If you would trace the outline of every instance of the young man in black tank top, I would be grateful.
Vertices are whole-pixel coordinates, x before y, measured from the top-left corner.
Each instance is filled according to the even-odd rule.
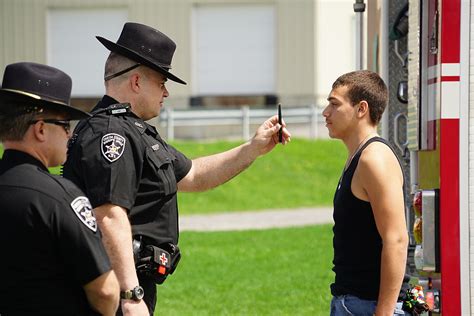
[[[329,103],[323,112],[330,137],[342,140],[348,149],[348,158],[334,197],[334,262],[335,282],[330,286],[333,297],[331,305],[331,315],[385,315],[404,314],[397,302],[405,271],[408,240],[404,209],[403,174],[397,158],[387,142],[377,135],[377,126],[388,101],[388,93],[386,85],[377,74],[369,71],[355,71],[340,76],[334,83],[328,98]]]

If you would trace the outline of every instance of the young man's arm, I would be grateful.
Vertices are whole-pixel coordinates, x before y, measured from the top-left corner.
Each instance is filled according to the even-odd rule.
[[[356,176],[363,188],[372,207],[378,231],[382,239],[381,270],[381,280],[376,315],[393,315],[394,310],[402,283],[405,271],[408,241],[408,236],[406,227],[403,188],[403,175],[398,162],[392,151],[385,145],[378,141],[369,145],[363,153],[360,159]]]
[[[130,290],[139,285],[134,263],[132,243],[132,236],[130,223],[125,209],[119,206],[111,204],[104,204],[94,209],[99,226],[103,236],[103,242],[113,268],[118,279],[121,291]],[[121,300],[121,307],[124,315],[149,315],[149,312],[143,300],[136,302],[132,300]]]
[[[278,123],[278,117],[275,115],[266,121],[258,128],[254,137],[249,141],[239,146],[224,152],[209,156],[194,159],[192,165],[191,169],[188,173],[178,184],[179,190],[188,192],[203,191],[213,188],[221,184],[226,182],[244,170],[258,157],[267,153],[273,149],[278,142],[278,133],[280,126]],[[283,127],[283,142],[284,144],[290,141],[290,133]]]

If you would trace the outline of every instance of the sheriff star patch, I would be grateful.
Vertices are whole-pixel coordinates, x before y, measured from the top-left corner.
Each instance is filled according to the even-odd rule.
[[[110,133],[102,136],[101,147],[101,151],[103,155],[109,162],[113,162],[119,159],[122,155],[124,151],[126,139],[122,136],[118,134],[114,133]]]
[[[92,210],[92,207],[87,197],[81,196],[73,200],[70,204],[75,213],[82,222],[90,229],[95,232],[97,231],[97,226],[96,219]]]

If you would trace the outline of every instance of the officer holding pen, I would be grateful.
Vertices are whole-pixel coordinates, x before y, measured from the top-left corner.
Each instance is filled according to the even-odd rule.
[[[268,119],[259,127],[251,140],[226,152],[191,160],[161,138],[157,130],[145,121],[159,116],[164,100],[169,94],[167,80],[185,84],[183,80],[170,72],[172,58],[177,45],[168,37],[157,30],[145,25],[136,23],[126,23],[117,42],[113,42],[102,37],[96,37],[111,52],[106,62],[104,79],[106,94],[92,111],[93,117],[84,120],[79,123],[70,142],[67,162],[64,167],[64,176],[72,181],[85,191],[96,211],[99,226],[103,232],[105,245],[121,287],[121,311],[126,315],[152,315],[156,304],[156,284],[163,282],[167,275],[173,271],[179,259],[178,238],[178,214],[177,191],[205,191],[226,182],[244,170],[258,157],[271,151],[278,144],[278,132],[282,126],[282,143],[286,144],[291,138],[283,123],[278,123],[277,115]]]

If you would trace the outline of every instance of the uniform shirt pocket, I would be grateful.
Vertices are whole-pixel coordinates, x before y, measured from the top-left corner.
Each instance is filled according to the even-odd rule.
[[[155,151],[152,148],[148,147],[146,149],[146,159],[148,162],[156,177],[156,181],[158,185],[158,187],[162,188],[164,194],[167,195],[172,194],[177,192],[177,184],[172,162],[174,158],[172,154],[167,152],[162,149]],[[151,179],[155,179],[155,177],[151,175],[145,175]]]

